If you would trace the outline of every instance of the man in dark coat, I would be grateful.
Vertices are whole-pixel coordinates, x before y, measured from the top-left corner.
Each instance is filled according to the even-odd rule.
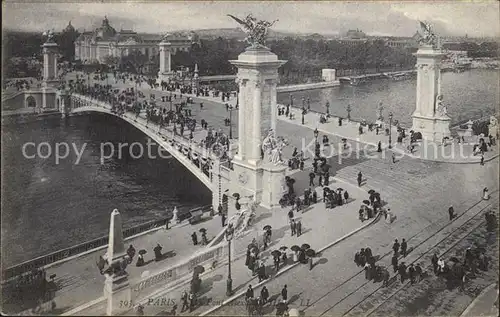
[[[290,223],[291,233],[292,237],[293,236],[296,234],[296,224],[294,220],[292,219]]]
[[[266,279],[266,272],[265,267],[263,263],[261,263],[261,265],[258,270],[258,276],[259,282],[260,282],[265,279]]]
[[[449,219],[450,221],[453,220],[454,216],[454,210],[453,206],[450,206],[448,210],[449,215]]]
[[[283,301],[284,302],[286,303],[287,301],[287,293],[288,295],[287,289],[287,285],[284,285],[284,288],[282,289],[281,294]]]
[[[301,222],[300,220],[296,222],[296,232],[298,238],[302,233],[302,227]]]
[[[254,297],[254,293],[253,289],[251,285],[249,285],[245,295],[245,299],[248,300]]]
[[[362,174],[360,171],[357,176],[357,179],[358,187],[360,187],[362,182]]]
[[[315,175],[314,173],[310,173],[309,176],[309,186],[315,186],[314,181]]]
[[[394,252],[395,256],[396,254],[397,256],[399,251],[400,245],[397,239],[396,238],[392,248]]]
[[[406,275],[406,266],[404,262],[403,262],[399,265],[398,272],[401,278],[401,283],[403,283],[405,279]]]
[[[273,259],[274,264],[275,268],[275,271],[278,272],[279,270],[279,265],[280,261],[278,256],[277,258],[276,255]]]
[[[433,258],[432,256],[431,261],[433,268],[434,273],[437,274],[438,270],[438,261],[439,261],[438,257],[436,253],[434,253]]]
[[[356,252],[354,257],[354,261],[357,266],[359,267],[360,265],[360,256],[359,252]]]
[[[413,264],[410,264],[409,269],[408,267],[408,272],[410,280],[410,283],[413,284],[414,284],[415,280],[415,272],[416,274]]]
[[[422,278],[422,276],[423,272],[421,267],[420,264],[417,264],[415,267],[415,275],[418,283]]]
[[[325,186],[329,186],[329,172],[326,172],[324,176],[324,180],[323,185]]]
[[[263,286],[262,290],[261,291],[261,297],[263,301],[263,303],[267,303],[269,296],[269,292],[267,288],[265,287],[267,286]]]
[[[398,269],[398,259],[397,255],[393,255],[392,260],[391,258],[391,263],[393,267],[394,273],[396,273]]]
[[[193,245],[197,245],[198,243],[196,232],[194,232],[191,236],[193,243]]]
[[[407,253],[407,243],[403,237],[401,244],[401,252],[403,257],[406,257]]]

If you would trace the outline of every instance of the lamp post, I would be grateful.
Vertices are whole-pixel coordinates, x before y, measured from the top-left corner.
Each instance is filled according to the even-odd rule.
[[[234,229],[232,225],[233,224],[229,224],[226,230],[225,235],[226,240],[228,243],[228,274],[226,288],[226,294],[229,298],[233,293],[232,288],[231,267],[231,242],[233,238],[234,233]]]
[[[314,133],[315,139],[315,156],[319,158],[320,156],[320,147],[318,142],[318,138],[319,132],[316,127],[313,133]]]
[[[388,148],[391,149],[392,149],[392,121],[393,115],[391,111],[389,114],[389,144]]]
[[[231,105],[230,104],[228,108],[230,116],[229,119],[229,137],[230,139],[234,138],[232,136],[232,114],[233,106]]]
[[[314,131],[313,132],[315,137],[315,141],[317,144],[318,141],[317,140],[319,133],[319,132],[316,127]]]
[[[170,100],[169,98],[170,102],[170,112],[172,112],[172,93],[170,90],[170,98],[169,96]]]

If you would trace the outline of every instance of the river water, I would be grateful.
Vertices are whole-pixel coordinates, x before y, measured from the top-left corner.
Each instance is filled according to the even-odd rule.
[[[125,228],[164,216],[166,208],[192,208],[211,203],[211,193],[192,174],[173,158],[149,159],[145,157],[135,159],[127,154],[118,159],[118,150],[114,157],[106,160],[101,166],[100,149],[101,143],[111,142],[117,147],[119,143],[139,142],[146,146],[147,137],[140,131],[119,119],[106,115],[93,114],[65,119],[54,118],[20,124],[2,126],[2,231],[2,264],[8,266],[54,251],[106,235],[109,229],[109,215],[115,207],[122,213]],[[55,144],[65,142],[81,151],[82,145],[87,144],[77,165],[77,155],[72,149],[69,156],[56,164],[54,153],[46,159],[39,158],[31,159],[23,157],[22,148],[26,142],[48,142],[55,150]],[[35,148],[31,146],[26,148],[27,155],[35,154]],[[41,148],[41,155],[47,154],[47,148]],[[138,147],[134,147],[134,156],[139,153]],[[152,154],[158,149],[152,146]]]
[[[330,102],[330,114],[347,117],[346,106],[351,103],[351,117],[355,120],[365,119],[369,122],[375,121],[378,113],[377,108],[381,101],[384,107],[384,117],[388,118],[388,112],[393,111],[394,119],[400,121],[403,127],[411,127],[412,123],[411,115],[415,109],[416,97],[416,78],[400,81],[376,80],[357,86],[346,85],[325,89],[321,89],[293,92],[294,105],[302,106],[302,98],[310,98],[311,109],[322,112],[326,112],[325,102]],[[448,113],[451,118],[451,125],[461,123],[470,119],[475,119],[495,113],[500,101],[499,92],[499,86],[500,72],[496,70],[473,69],[462,73],[447,72],[442,74],[442,92]],[[278,93],[278,103],[285,104],[290,103],[290,93]]]
[[[211,194],[190,172],[174,159],[150,159],[146,157],[135,159],[128,156],[110,158],[100,165],[100,144],[104,142],[121,143],[146,142],[146,136],[130,125],[116,118],[99,114],[93,114],[65,119],[54,118],[22,124],[2,126],[2,233],[2,264],[8,266],[107,234],[110,212],[117,207],[123,215],[125,228],[164,216],[165,208],[190,208],[211,203]],[[411,126],[411,115],[415,106],[415,79],[396,82],[381,80],[354,87],[346,85],[329,89],[312,90],[293,93],[297,105],[303,97],[311,99],[311,109],[325,112],[324,102],[329,101],[331,114],[346,116],[345,107],[351,103],[352,118],[374,120],[379,102],[383,102],[386,116],[389,110],[405,126]],[[442,80],[442,90],[453,124],[493,113],[499,102],[499,71],[483,70],[472,70],[462,73],[444,73]],[[83,144],[87,144],[79,164],[75,164],[77,157],[73,149],[68,157],[56,164],[54,154],[47,159],[28,159],[22,155],[22,146],[27,142],[48,142],[53,148],[56,142],[65,142],[81,151]],[[279,93],[278,102],[287,104],[290,93]],[[35,150],[31,146],[28,155]]]

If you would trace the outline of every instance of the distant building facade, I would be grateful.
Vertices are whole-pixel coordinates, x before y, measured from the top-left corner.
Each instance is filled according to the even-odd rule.
[[[85,63],[89,63],[96,62],[103,63],[108,56],[119,57],[125,56],[135,52],[139,51],[150,59],[159,53],[159,44],[164,37],[160,35],[140,34],[131,30],[123,30],[117,31],[110,25],[109,21],[105,16],[101,26],[93,31],[88,32],[84,32],[75,40],[75,60],[79,60]],[[168,42],[191,42],[191,37],[180,34],[168,35]],[[180,47],[173,49],[172,53],[175,54],[177,50],[187,50],[187,48]]]

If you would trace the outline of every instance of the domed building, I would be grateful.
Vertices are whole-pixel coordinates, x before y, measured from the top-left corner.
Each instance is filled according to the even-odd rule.
[[[84,32],[75,40],[75,60],[80,60],[85,63],[89,63],[96,62],[103,63],[107,56],[119,57],[126,56],[135,51],[139,51],[149,58],[158,54],[159,50],[158,44],[162,41],[162,35],[140,34],[131,30],[123,30],[117,31],[110,25],[109,20],[105,16],[101,26],[92,31]],[[191,39],[192,35],[175,34],[175,38],[168,39],[175,42],[191,43]]]

